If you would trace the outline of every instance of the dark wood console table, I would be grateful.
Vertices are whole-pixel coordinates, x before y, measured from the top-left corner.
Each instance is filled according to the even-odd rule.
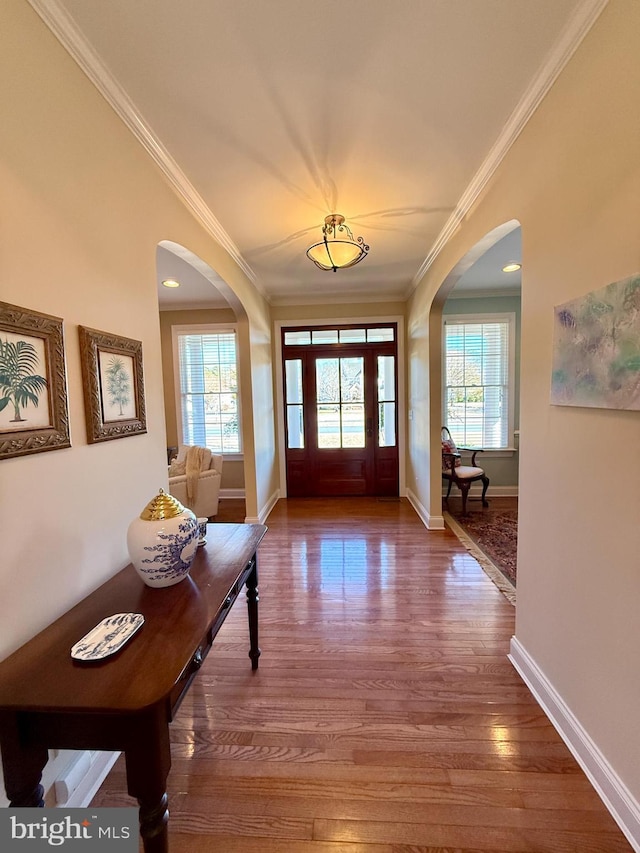
[[[146,853],[168,852],[166,782],[171,763],[168,726],[243,585],[247,588],[251,666],[258,668],[258,607],[256,550],[268,528],[259,524],[209,524],[206,545],[199,548],[187,578],[172,587],[158,589],[146,587],[130,564],[0,664],[0,742],[7,795],[14,807],[44,806],[41,773],[48,759],[48,748],[120,751],[125,753],[128,791],[139,802],[140,830]],[[69,649],[103,618],[120,612],[142,613],[146,621],[139,631],[118,653],[102,661],[89,663],[73,661]]]

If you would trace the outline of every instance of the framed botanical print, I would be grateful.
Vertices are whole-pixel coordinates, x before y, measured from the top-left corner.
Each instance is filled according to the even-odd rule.
[[[87,432],[87,441],[93,443],[146,433],[146,419],[143,378],[142,342],[113,334],[79,326],[80,353],[83,378]]]
[[[70,438],[62,319],[0,301],[0,459],[71,447]]]

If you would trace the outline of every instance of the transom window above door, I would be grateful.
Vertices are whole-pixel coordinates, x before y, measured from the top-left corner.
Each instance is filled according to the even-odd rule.
[[[372,328],[338,328],[298,329],[284,332],[284,338],[283,342],[285,346],[308,346],[324,344],[355,344],[389,342],[395,341],[395,326]]]

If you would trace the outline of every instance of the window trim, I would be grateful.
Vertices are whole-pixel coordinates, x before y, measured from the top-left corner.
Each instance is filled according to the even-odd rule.
[[[446,325],[469,325],[481,323],[500,322],[508,322],[508,384],[507,443],[506,447],[486,448],[485,453],[497,456],[510,455],[516,450],[514,434],[515,430],[515,375],[516,355],[515,351],[516,337],[516,312],[495,312],[489,313],[475,312],[467,314],[442,314],[442,379],[441,383],[442,389],[441,403],[442,409],[442,425],[446,424],[445,418],[447,393],[446,376]]]
[[[180,367],[178,339],[180,335],[191,334],[199,335],[234,333],[236,341],[236,364],[238,392],[238,422],[240,451],[230,452],[222,452],[223,458],[231,461],[244,459],[242,420],[242,396],[239,365],[238,360],[238,324],[231,323],[209,324],[171,325],[174,384],[174,393],[176,417],[176,425],[179,444],[184,444],[184,427],[182,415],[182,392],[180,382]]]

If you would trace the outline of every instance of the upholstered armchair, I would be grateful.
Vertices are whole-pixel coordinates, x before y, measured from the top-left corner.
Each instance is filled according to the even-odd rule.
[[[169,464],[169,493],[185,506],[191,509],[197,517],[211,518],[217,514],[223,461],[222,454],[214,454],[205,447],[180,445],[177,457]]]
[[[448,487],[445,499],[447,503],[453,483],[460,489],[462,500],[462,516],[467,514],[466,506],[468,494],[472,483],[481,480],[483,485],[482,496],[482,504],[485,508],[489,505],[486,499],[486,495],[490,481],[484,470],[476,465],[476,455],[482,450],[469,448],[458,448],[453,440],[447,427],[443,426],[441,434],[442,450],[442,478],[448,482]],[[471,451],[472,455],[470,466],[462,465],[459,449]]]

